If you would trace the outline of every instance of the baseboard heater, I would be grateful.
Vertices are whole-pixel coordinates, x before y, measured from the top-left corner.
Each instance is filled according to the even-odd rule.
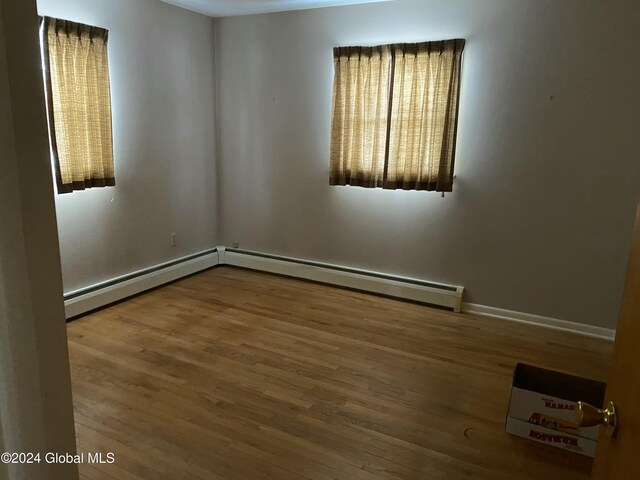
[[[406,299],[427,304],[450,308],[456,312],[461,312],[462,300],[464,288],[460,286],[455,286],[404,277],[385,274],[377,272],[329,264],[267,254],[251,251],[218,247],[220,265],[224,264],[256,270],[364,291],[402,299]]]
[[[220,265],[229,265],[318,282],[438,306],[450,308],[456,312],[461,312],[463,287],[443,284],[336,265],[225,247],[218,247],[137,271],[86,287],[65,293],[64,298],[66,318],[69,319],[195,273]]]
[[[218,253],[217,249],[212,249],[127,274],[109,280],[76,290],[64,293],[65,315],[69,319],[104,306],[198,272],[215,266],[219,264]]]

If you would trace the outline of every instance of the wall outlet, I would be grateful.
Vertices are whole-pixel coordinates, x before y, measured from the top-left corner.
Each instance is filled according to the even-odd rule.
[[[177,233],[172,233],[171,236],[171,241],[170,245],[172,246],[176,246],[177,244]]]

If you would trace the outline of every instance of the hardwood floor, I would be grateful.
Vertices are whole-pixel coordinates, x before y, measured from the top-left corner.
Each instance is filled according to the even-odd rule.
[[[88,479],[316,480],[437,479],[587,479],[592,460],[504,434],[504,421],[513,367],[520,361],[604,380],[607,376],[612,348],[609,342],[489,318],[449,312],[385,298],[228,267],[220,267],[155,290],[74,321],[68,327],[78,445],[81,452],[114,452],[115,464],[80,465],[81,478]]]

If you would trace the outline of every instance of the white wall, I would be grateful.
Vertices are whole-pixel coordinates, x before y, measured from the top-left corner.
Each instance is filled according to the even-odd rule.
[[[81,22],[109,29],[109,55],[111,83],[116,187],[89,190],[56,196],[56,200],[65,292],[70,290],[216,246],[216,196],[214,74],[214,24],[213,19],[154,0],[38,0],[39,14]],[[175,231],[178,235],[178,246],[170,247],[170,235]]]
[[[468,302],[612,328],[617,319],[636,203],[640,189],[640,108],[640,74],[635,45],[640,5],[629,0],[400,0],[389,3],[221,19],[217,21],[217,60],[221,188],[219,209],[220,243],[228,245],[237,240],[245,248],[384,271],[467,286]],[[455,192],[442,199],[437,193],[385,191],[327,185],[332,75],[332,46],[432,40],[455,37],[467,38],[463,70]]]

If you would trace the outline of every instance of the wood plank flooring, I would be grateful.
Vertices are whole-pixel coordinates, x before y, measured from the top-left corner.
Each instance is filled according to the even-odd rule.
[[[244,480],[505,479],[587,479],[592,460],[506,435],[503,427],[513,368],[520,361],[606,380],[613,346],[609,342],[489,318],[449,312],[395,300],[228,267],[219,267],[168,285],[76,320],[68,325],[69,344],[78,446],[81,452],[114,452],[115,464],[80,465],[82,479],[156,480],[161,479]]]

